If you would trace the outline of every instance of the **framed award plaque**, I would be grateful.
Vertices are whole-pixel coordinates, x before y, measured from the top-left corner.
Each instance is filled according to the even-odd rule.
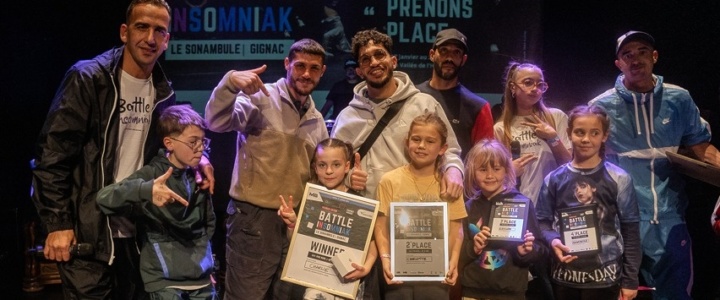
[[[328,190],[324,187],[308,183],[305,189],[293,235],[283,269],[281,280],[316,289],[345,298],[355,299],[359,287],[359,280],[347,281],[342,277],[352,270],[351,262],[362,265],[366,258],[379,206],[377,201],[333,190]]]
[[[589,205],[579,206],[570,208],[558,209],[560,220],[560,231],[562,242],[571,249],[569,253],[574,255],[595,254],[601,251],[601,245],[598,225],[597,204],[591,204]]]
[[[524,237],[527,227],[527,220],[529,209],[530,201],[525,199],[506,199],[496,201],[492,204],[490,217],[488,225],[491,234],[489,238],[490,241],[516,242],[521,243],[524,241]]]
[[[402,281],[443,281],[449,266],[448,239],[447,241],[448,231],[446,224],[448,224],[447,202],[392,202],[390,206],[390,224],[391,268],[394,275],[394,279]]]

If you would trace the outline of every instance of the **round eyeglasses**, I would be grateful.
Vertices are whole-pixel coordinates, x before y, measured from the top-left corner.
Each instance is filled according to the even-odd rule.
[[[186,145],[191,149],[196,152],[201,150],[202,149],[206,152],[210,152],[210,146],[211,139],[207,138],[197,139],[191,142],[187,142],[174,138],[170,137],[170,139],[174,140]]]
[[[542,93],[546,92],[547,91],[549,87],[547,83],[543,81],[537,81],[528,78],[520,82],[516,82],[515,84],[528,89],[532,89],[536,87],[537,87],[538,91]]]
[[[375,61],[381,62],[388,58],[389,54],[385,51],[380,49],[378,49],[369,55],[365,54],[359,57],[358,61],[360,66],[362,67],[366,67],[371,65],[374,59]]]

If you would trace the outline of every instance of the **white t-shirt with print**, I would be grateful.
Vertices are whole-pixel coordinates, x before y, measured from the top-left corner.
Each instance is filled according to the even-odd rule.
[[[555,160],[552,151],[546,142],[535,134],[533,128],[520,124],[523,122],[535,122],[534,119],[527,120],[528,116],[515,116],[512,121],[511,128],[511,138],[520,142],[521,150],[521,155],[528,153],[534,153],[538,158],[525,166],[524,172],[520,179],[520,186],[519,191],[528,198],[536,205],[544,177],[559,166]],[[567,149],[571,149],[572,146],[567,134],[568,122],[568,117],[563,111],[553,108],[549,108],[550,113],[554,119],[556,131],[562,143]],[[502,122],[498,122],[494,125],[495,137],[499,140],[504,134],[504,130]]]

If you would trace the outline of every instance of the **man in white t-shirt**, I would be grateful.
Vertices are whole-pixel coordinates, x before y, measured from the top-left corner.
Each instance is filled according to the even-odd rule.
[[[158,153],[160,139],[155,137],[156,119],[165,108],[176,103],[174,93],[157,60],[167,48],[169,39],[170,8],[164,0],[134,0],[129,5],[125,24],[120,25],[120,36],[125,46],[110,50],[91,59],[77,62],[66,74],[55,96],[38,141],[36,157],[33,163],[33,199],[44,228],[48,232],[43,253],[47,259],[57,261],[66,299],[141,299],[145,297],[137,263],[140,257],[135,243],[135,224],[124,218],[109,218],[102,214],[95,202],[95,195],[99,189],[122,179],[139,168]],[[201,168],[206,177],[202,182],[202,187],[212,189],[214,182],[212,165],[204,158]]]

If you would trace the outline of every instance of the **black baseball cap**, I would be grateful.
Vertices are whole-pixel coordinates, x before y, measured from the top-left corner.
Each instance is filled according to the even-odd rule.
[[[639,31],[635,31],[631,30],[620,36],[617,40],[616,51],[616,56],[622,47],[628,43],[632,41],[641,41],[647,44],[653,48],[655,48],[655,41],[653,37],[649,34],[645,32]]]
[[[455,41],[463,47],[465,53],[468,53],[467,38],[464,34],[457,30],[453,28],[448,28],[450,29],[445,29],[437,33],[435,42],[433,46],[435,48],[450,41]]]

